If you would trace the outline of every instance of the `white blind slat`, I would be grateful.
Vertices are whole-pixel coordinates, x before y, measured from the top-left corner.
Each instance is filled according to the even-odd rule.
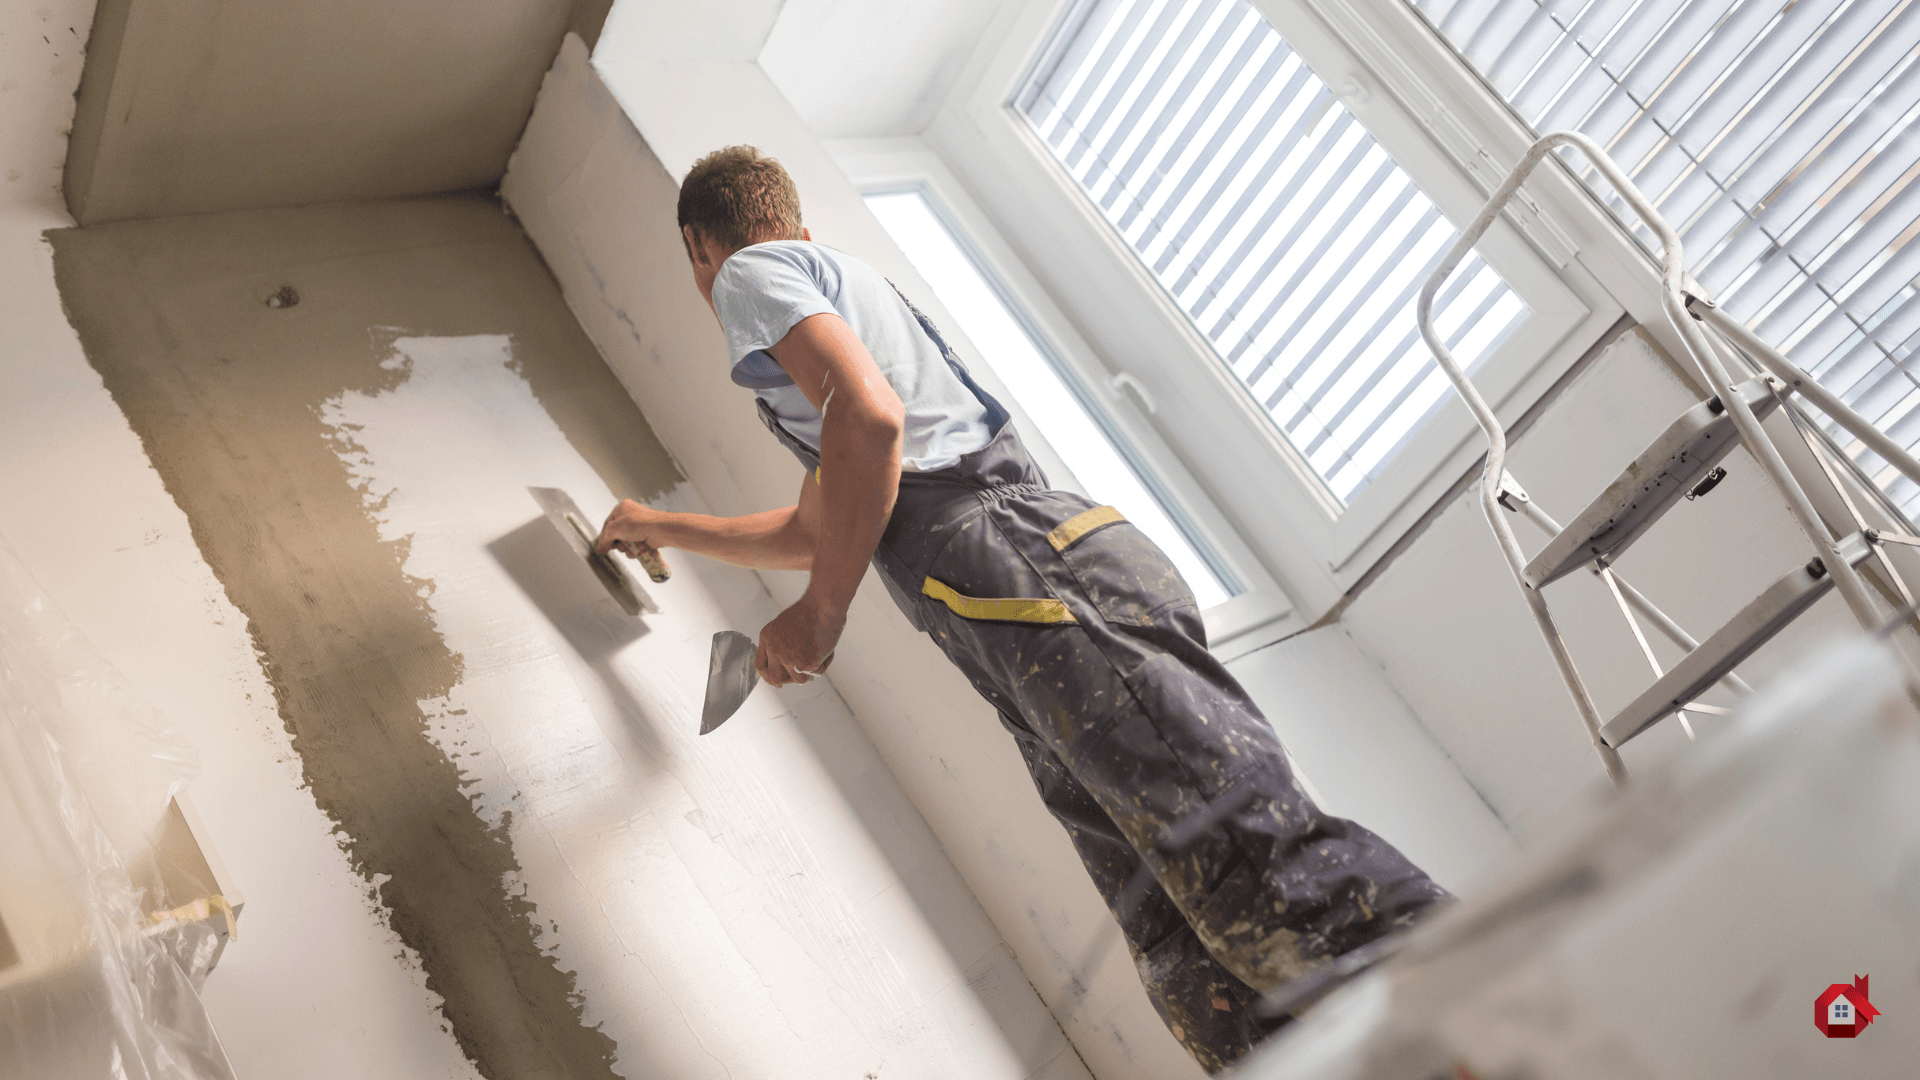
[[[1100,0],[1070,13],[1029,83],[1013,98],[1050,150],[1340,501],[1351,501],[1380,473],[1444,399],[1445,383],[1410,329],[1418,286],[1456,235],[1438,211],[1246,0]],[[1475,261],[1445,293],[1440,327],[1468,363],[1477,364],[1530,315],[1526,307],[1485,263]],[[1464,0],[1442,12],[1451,17],[1501,14],[1489,37],[1512,40],[1533,23],[1532,0]]]
[[[1682,234],[1690,268],[1721,304],[1911,449],[1920,449],[1920,370],[1908,370],[1920,337],[1920,137],[1920,0],[1531,0],[1536,13],[1513,31],[1516,14],[1507,4],[1410,0],[1539,131],[1576,127],[1607,148]],[[1920,487],[1900,478],[1837,428],[1832,433],[1912,516],[1920,511]],[[1569,157],[1577,172],[1624,217],[1624,206],[1590,167]],[[1485,45],[1505,38],[1509,55],[1488,55]]]

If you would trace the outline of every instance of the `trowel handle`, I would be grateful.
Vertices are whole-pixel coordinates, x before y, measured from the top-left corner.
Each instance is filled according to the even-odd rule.
[[[646,570],[651,580],[657,583],[668,581],[672,573],[656,550],[645,545],[624,541],[615,541],[615,548],[637,559]],[[578,517],[570,513],[565,518],[585,542],[591,555],[598,535],[591,533]]]
[[[651,580],[657,583],[668,581],[672,573],[656,549],[640,544],[622,542],[621,548],[637,559],[646,570]]]

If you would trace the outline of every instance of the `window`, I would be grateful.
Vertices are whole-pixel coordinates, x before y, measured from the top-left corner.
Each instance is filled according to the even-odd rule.
[[[1920,375],[1912,360],[1920,341],[1920,182],[1920,4],[1890,0],[1411,0],[1535,130],[1580,129],[1605,147],[1681,233],[1690,270],[1722,306],[1813,373],[1857,410],[1909,447],[1920,446]],[[1920,489],[1836,428],[1831,432],[1911,515],[1920,509]],[[1569,162],[1630,220],[1617,199],[1579,158]]]
[[[1377,40],[1333,26],[1324,0],[1131,0],[1058,0],[1006,6],[922,138],[1034,281],[1020,283],[1065,359],[1135,448],[1151,444],[1148,475],[1184,475],[1172,493],[1242,583],[1265,575],[1305,623],[1328,610],[1472,464],[1485,440],[1419,342],[1411,302],[1434,259],[1486,198],[1472,163],[1435,133],[1431,113],[1376,66]],[[1623,308],[1567,251],[1538,243],[1530,220],[1497,223],[1448,287],[1437,321],[1502,417],[1518,418],[1619,318]],[[1376,6],[1485,109],[1495,102],[1405,0],[1351,0]],[[1158,407],[1150,411],[1106,392],[1109,378],[1141,384]],[[880,162],[894,141],[864,140],[836,152]],[[865,184],[905,175],[865,170]],[[1382,25],[1370,7],[1360,31]],[[1582,191],[1579,207],[1603,221]]]
[[[983,355],[963,359],[986,364],[1011,392],[1090,497],[1117,508],[1167,553],[1193,590],[1202,610],[1226,602],[1233,592],[1202,556],[1200,548],[1175,520],[1047,358],[1047,350],[1024,325],[919,190],[867,195],[866,203]]]
[[[1085,0],[1071,11],[1014,101],[1052,153],[1212,346],[1216,354],[1343,507],[1361,493],[1424,426],[1451,391],[1418,335],[1413,310],[1417,292],[1457,235],[1445,216],[1247,0]],[[1476,252],[1449,283],[1436,305],[1439,330],[1472,371],[1529,317],[1529,307]]]

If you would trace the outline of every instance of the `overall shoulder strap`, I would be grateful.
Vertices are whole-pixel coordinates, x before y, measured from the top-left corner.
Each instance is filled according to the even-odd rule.
[[[977,384],[966,367],[932,321],[889,279],[888,283],[894,290],[959,379],[987,410],[986,422],[990,433],[998,433],[1009,417],[1007,410],[990,394]]]

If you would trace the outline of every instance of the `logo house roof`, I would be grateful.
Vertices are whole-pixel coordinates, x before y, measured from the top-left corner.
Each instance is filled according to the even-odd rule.
[[[1880,1014],[1868,999],[1868,977],[1856,975],[1853,984],[1833,983],[1816,999],[1815,1020],[1817,1029],[1831,1037],[1837,1033],[1829,1030],[1830,1009],[1837,998],[1845,998],[1851,1007],[1853,1018],[1840,1035],[1856,1034],[1868,1025]],[[1840,1028],[1839,1023],[1831,1027]]]

